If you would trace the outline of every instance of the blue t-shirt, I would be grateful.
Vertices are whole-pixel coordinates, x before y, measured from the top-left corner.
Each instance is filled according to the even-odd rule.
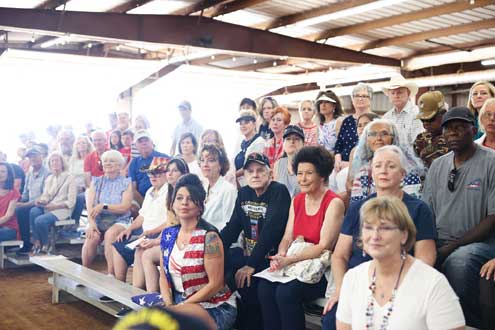
[[[402,200],[406,206],[413,221],[416,227],[416,241],[431,239],[436,240],[436,229],[433,220],[433,216],[431,211],[427,204],[420,200],[404,192]],[[363,256],[363,250],[356,245],[360,237],[360,218],[359,214],[361,206],[368,200],[376,197],[376,192],[365,199],[351,203],[346,215],[341,229],[341,233],[353,237],[352,253],[348,263],[348,268],[350,269],[364,262],[371,260],[371,257],[367,255]]]
[[[147,173],[143,172],[142,169],[147,169],[150,165],[154,157],[169,157],[167,154],[161,153],[153,149],[153,152],[146,158],[139,156],[133,159],[132,160],[129,166],[129,176],[132,180],[132,182],[136,182],[137,187],[137,191],[144,197],[147,191],[151,186],[151,184]]]

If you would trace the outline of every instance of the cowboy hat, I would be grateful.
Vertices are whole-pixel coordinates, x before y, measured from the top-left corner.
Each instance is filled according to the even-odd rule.
[[[148,168],[143,170],[143,172],[148,173],[162,173],[166,171],[166,167],[171,158],[166,157],[154,157],[149,167]]]
[[[387,94],[389,90],[391,90],[403,87],[407,88],[410,92],[410,96],[413,97],[417,94],[418,90],[418,86],[413,82],[411,82],[407,80],[401,75],[396,75],[391,77],[389,82],[383,87],[383,92]]]

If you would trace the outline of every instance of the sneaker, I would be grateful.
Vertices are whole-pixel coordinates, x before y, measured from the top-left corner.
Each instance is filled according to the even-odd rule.
[[[115,317],[120,318],[121,318],[133,311],[131,308],[127,307],[122,307],[119,312],[118,311],[115,315]]]
[[[115,301],[111,298],[107,296],[103,296],[99,298],[99,301],[103,303],[108,303],[113,302]]]

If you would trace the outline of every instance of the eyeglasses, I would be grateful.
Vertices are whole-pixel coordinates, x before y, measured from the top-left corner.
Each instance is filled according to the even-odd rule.
[[[448,177],[448,182],[447,186],[450,192],[456,191],[455,190],[455,182],[458,171],[456,168],[455,168],[451,170]]]
[[[147,173],[148,177],[155,177],[155,178],[159,177],[167,172],[149,172],[151,173]]]
[[[379,234],[386,234],[398,229],[400,228],[397,226],[392,226],[384,225],[376,227],[373,226],[368,224],[364,224],[362,228],[363,232],[371,233],[372,232],[376,232]]]
[[[367,136],[370,137],[376,138],[377,137],[383,138],[388,137],[392,137],[395,135],[388,132],[368,132]]]
[[[365,99],[371,97],[368,95],[361,94],[360,94],[353,95],[353,98],[358,98]]]

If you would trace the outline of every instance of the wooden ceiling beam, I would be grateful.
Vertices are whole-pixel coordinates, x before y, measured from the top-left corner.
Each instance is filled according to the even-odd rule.
[[[445,52],[450,52],[457,49],[458,50],[470,51],[474,49],[486,46],[491,46],[495,45],[495,38],[487,39],[480,40],[473,42],[463,43],[459,43],[431,48],[426,49],[418,51],[402,60],[406,60],[417,56],[433,54]]]
[[[12,29],[25,29],[35,31],[44,31],[65,33],[90,39],[94,37],[101,41],[122,43],[132,41],[198,47],[223,51],[256,54],[263,54],[271,56],[286,56],[292,58],[328,60],[394,66],[400,66],[400,61],[390,58],[367,54],[346,49],[299,39],[206,18],[199,20],[195,17],[189,16],[161,15],[131,15],[112,13],[100,13],[67,11],[63,13],[64,21],[59,20],[61,13],[53,11],[26,9],[0,8],[0,25]]]
[[[267,23],[262,23],[253,27],[268,30],[283,26],[289,25],[312,18],[320,16],[326,15],[359,6],[367,4],[374,1],[372,0],[351,0],[340,2],[309,10],[302,12],[280,17],[277,18]]]
[[[227,54],[218,54],[210,56],[193,60],[190,61],[189,64],[194,65],[200,65],[198,66],[209,64],[214,62],[221,61],[234,58],[232,57],[234,56]]]
[[[235,0],[230,2],[223,4],[218,5],[203,12],[203,16],[208,17],[214,17],[227,14],[233,12],[245,9],[256,5],[263,2],[268,0]]]
[[[117,13],[125,13],[133,9],[144,5],[154,0],[130,0],[123,3],[108,10],[108,12]]]
[[[228,69],[239,71],[255,71],[261,69],[272,67],[274,67],[273,65],[274,61],[278,64],[275,66],[281,66],[288,65],[291,63],[287,60],[269,60],[267,61],[239,66],[230,68]]]
[[[40,9],[51,10],[55,9],[61,5],[63,5],[70,1],[71,0],[45,0],[40,4],[36,6],[35,5],[35,9]]]
[[[303,38],[315,41],[339,36],[365,32],[371,30],[396,25],[415,21],[428,18],[472,9],[487,6],[494,3],[493,0],[478,0],[472,4],[470,1],[455,2],[420,10],[413,12],[403,14],[353,25],[330,29],[306,36]]]
[[[493,28],[495,25],[495,19],[488,19],[475,22],[453,26],[447,28],[443,28],[405,35],[397,37],[375,40],[364,44],[348,47],[352,49],[361,51],[365,50],[391,46],[401,45],[409,43],[452,35],[470,32],[478,30]]]
[[[196,12],[200,12],[211,7],[223,4],[233,0],[203,0],[189,6],[185,8],[179,9],[169,14],[174,15],[181,15],[186,16],[192,14]]]

